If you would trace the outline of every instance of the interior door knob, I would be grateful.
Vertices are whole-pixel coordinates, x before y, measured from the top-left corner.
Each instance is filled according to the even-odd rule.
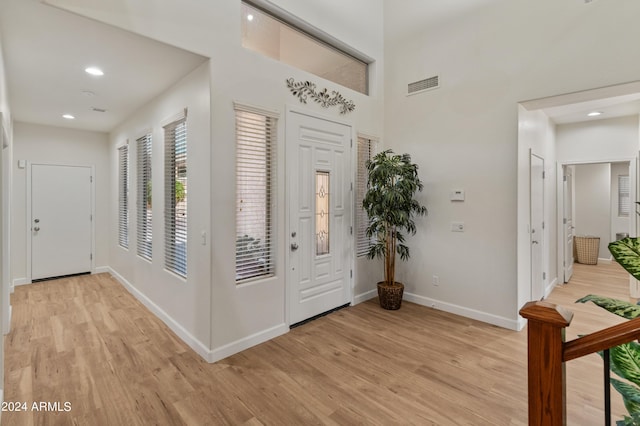
[[[34,227],[34,231],[36,231],[36,232],[40,230],[40,227],[36,227],[38,226]]]

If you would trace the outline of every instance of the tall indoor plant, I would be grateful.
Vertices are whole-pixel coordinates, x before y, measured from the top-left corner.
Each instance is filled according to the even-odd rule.
[[[401,260],[408,260],[410,256],[409,248],[405,243],[405,232],[413,235],[417,232],[414,217],[427,214],[427,209],[415,199],[415,193],[423,190],[423,185],[418,176],[418,166],[412,162],[409,154],[395,155],[391,149],[379,153],[366,163],[368,171],[368,188],[363,201],[363,207],[367,213],[369,222],[366,232],[367,236],[374,239],[368,253],[369,258],[384,258],[384,281],[378,283],[378,293],[381,306],[386,309],[399,309],[405,285],[395,281],[395,274],[396,254],[400,255]]]

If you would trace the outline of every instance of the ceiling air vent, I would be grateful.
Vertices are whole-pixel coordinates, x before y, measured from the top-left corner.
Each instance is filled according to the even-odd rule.
[[[102,113],[106,112],[106,109],[95,107],[91,107],[92,111],[96,112],[100,112]]]
[[[439,76],[435,76],[431,77],[418,81],[408,84],[408,88],[407,95],[411,95],[438,88],[439,86]]]

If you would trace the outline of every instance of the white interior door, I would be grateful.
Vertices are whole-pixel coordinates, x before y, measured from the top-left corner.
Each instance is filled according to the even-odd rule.
[[[530,156],[531,213],[531,228],[530,232],[531,248],[531,286],[532,300],[541,300],[544,296],[544,283],[545,279],[544,268],[544,170],[544,159],[532,153]]]
[[[288,277],[289,307],[289,323],[294,324],[348,303],[351,299],[352,232],[351,221],[352,214],[351,177],[351,127],[345,125],[290,111],[287,116],[287,171],[289,216],[288,247],[290,255]]]
[[[573,221],[573,177],[571,167],[565,166],[563,168],[563,210],[564,244],[564,283],[569,282],[570,279],[573,273],[574,257],[574,229],[575,229]]]
[[[31,241],[31,280],[88,272],[92,270],[92,168],[85,167],[33,164],[31,168],[31,214],[28,218]]]

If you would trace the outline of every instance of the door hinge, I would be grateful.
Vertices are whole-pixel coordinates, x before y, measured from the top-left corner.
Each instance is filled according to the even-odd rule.
[[[90,254],[90,260],[94,259],[93,258],[93,256],[91,252]]]
[[[351,137],[350,142],[350,146],[353,147],[353,140]]]
[[[542,173],[542,177],[544,180],[546,176],[546,172],[544,170]]]
[[[545,223],[543,220],[542,225],[542,229],[545,229]]]
[[[546,280],[546,272],[543,272],[543,280]]]
[[[350,226],[350,234],[353,235],[353,226]]]
[[[93,219],[93,215],[91,213],[90,215],[90,221],[94,220]]]
[[[93,176],[90,176],[90,181],[92,184],[93,180]]]
[[[563,218],[563,224],[567,225],[565,224],[567,224],[567,219],[565,218]]]
[[[563,177],[563,181],[566,182],[567,181],[567,177],[565,174]]]
[[[353,191],[353,182],[351,182],[351,191]]]
[[[353,278],[353,270],[350,270],[350,278]]]

